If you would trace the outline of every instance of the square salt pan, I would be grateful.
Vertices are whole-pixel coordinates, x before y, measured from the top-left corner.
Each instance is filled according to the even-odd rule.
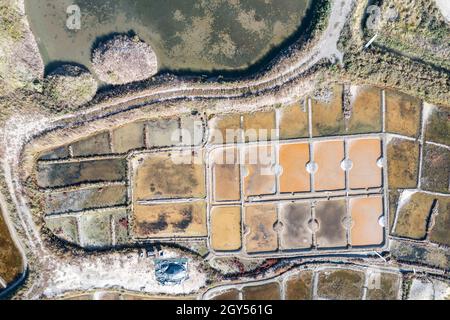
[[[134,205],[133,210],[133,229],[135,237],[140,238],[160,238],[183,237],[203,237],[207,236],[206,218],[206,203],[203,201],[195,201],[197,202],[175,203],[170,203],[146,205]]]
[[[275,163],[274,156],[274,151],[272,146],[262,145],[264,146],[247,146],[245,149],[245,164],[244,193],[247,196],[253,196],[274,194],[276,190],[276,177],[273,170],[273,167]]]
[[[301,249],[310,248],[312,245],[312,232],[308,225],[311,219],[311,206],[309,202],[302,203],[288,203],[280,205],[280,214],[282,226],[282,230],[280,236],[282,249]]]
[[[179,119],[165,119],[163,120],[156,120],[150,121],[146,124],[147,126],[146,139],[148,147],[162,147],[177,146],[181,144],[181,138],[180,123]]]
[[[347,247],[347,231],[344,225],[345,224],[346,212],[346,204],[345,200],[327,200],[325,201],[320,201],[316,204],[315,211],[315,218],[318,223],[318,229],[316,233],[316,240],[318,248],[330,248]]]
[[[292,139],[299,138],[308,137],[309,133],[308,120],[308,110],[304,111],[300,103],[296,103],[296,104],[289,106],[280,109],[280,139]]]
[[[344,150],[344,142],[341,140],[336,140],[334,141],[327,141],[315,142],[313,146],[314,154],[314,161],[317,166],[317,170],[314,176],[315,191],[326,191],[341,190],[345,188],[345,171],[342,169],[341,164],[345,157]]]
[[[257,112],[244,115],[243,130],[244,128],[245,140],[246,142],[263,141],[267,141],[276,138],[273,131],[274,131],[276,127],[275,118],[275,111],[269,111],[267,112]]]
[[[349,183],[351,189],[364,189],[381,187],[382,183],[382,171],[377,162],[381,156],[381,143],[380,139],[356,139],[348,141],[349,153],[349,158],[352,162],[352,166],[349,172]]]
[[[114,153],[126,153],[132,150],[141,149],[145,147],[144,134],[144,122],[136,122],[127,124],[112,131],[112,145]]]
[[[242,245],[241,238],[241,210],[240,206],[224,206],[220,207],[214,207],[211,211],[211,241],[213,249],[217,251],[234,251],[240,249]]]
[[[309,143],[300,143],[298,144],[286,144],[280,146],[279,156],[282,169],[282,173],[280,177],[280,192],[284,193],[299,192],[309,192],[311,188],[310,185],[310,175],[306,169],[306,166],[310,160],[309,149]]]
[[[211,154],[212,167],[214,200],[217,201],[228,201],[239,200],[241,195],[240,180],[240,176],[239,153],[237,148],[233,147],[229,148],[221,148],[213,150]]]
[[[274,229],[274,226],[277,220],[277,210],[275,204],[260,204],[256,205],[250,205],[245,207],[245,222],[247,233],[245,237],[246,251],[249,253],[259,253],[275,251],[278,249],[278,238],[277,233]]]
[[[185,117],[181,118],[181,144],[185,146],[197,146],[201,144],[203,140],[204,132],[203,123],[200,118],[195,117],[191,116],[192,117]]]
[[[202,152],[196,152],[193,156],[191,151],[187,152],[169,152],[143,154],[137,155],[132,159],[133,175],[133,201],[145,200],[175,198],[201,198],[205,197],[205,167],[202,160]]]
[[[109,132],[103,132],[82,140],[76,142],[71,145],[74,158],[75,157],[82,157],[96,155],[102,155],[111,153]]]
[[[278,282],[274,282],[270,283],[256,286],[248,286],[243,289],[243,300],[280,300],[281,298],[280,290],[280,286]]]
[[[351,242],[352,246],[374,246],[382,244],[384,237],[384,228],[379,224],[379,220],[383,213],[383,199],[380,195],[375,197],[361,198],[352,198],[349,203],[352,220],[351,237]]]
[[[213,144],[220,144],[242,142],[241,118],[241,114],[223,114],[215,117],[210,120],[208,124],[209,128],[209,142]]]

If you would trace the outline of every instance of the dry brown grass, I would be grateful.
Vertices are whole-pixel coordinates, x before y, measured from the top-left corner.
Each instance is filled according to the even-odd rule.
[[[12,282],[23,271],[22,260],[21,256],[18,250],[15,246],[11,237],[10,233],[4,220],[0,210],[0,276],[8,283]]]
[[[417,187],[419,159],[419,144],[413,141],[394,138],[389,142],[387,150],[388,160],[388,175],[389,187],[402,189],[403,188],[413,188]]]

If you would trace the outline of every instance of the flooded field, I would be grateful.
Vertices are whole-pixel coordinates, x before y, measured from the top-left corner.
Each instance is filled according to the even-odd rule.
[[[142,0],[114,0],[96,1],[82,0],[76,1],[81,13],[80,30],[71,30],[65,25],[70,14],[66,14],[67,8],[74,3],[68,0],[26,0],[26,8],[33,32],[38,40],[40,50],[46,64],[62,61],[71,61],[90,67],[91,49],[98,39],[113,33],[123,33],[134,32],[151,45],[157,54],[160,69],[202,71],[245,69],[271,55],[273,49],[281,45],[297,33],[301,33],[303,19],[307,14],[310,0],[253,0],[245,1],[235,0],[231,1],[219,0],[210,1],[200,0],[176,0],[168,2],[161,0],[146,1]]]

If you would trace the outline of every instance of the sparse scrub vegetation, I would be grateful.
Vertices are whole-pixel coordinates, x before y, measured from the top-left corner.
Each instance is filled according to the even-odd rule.
[[[110,84],[124,84],[147,79],[157,73],[158,69],[158,64],[156,55],[152,48],[147,44],[143,42],[136,36],[131,38],[124,35],[120,35],[99,44],[93,53],[92,58],[93,67],[100,80]]]
[[[339,46],[345,52],[343,68],[334,68],[329,70],[337,77],[343,77],[353,81],[360,81],[364,83],[373,84],[394,88],[433,103],[446,105],[450,105],[450,73],[444,68],[434,65],[427,64],[426,59],[416,59],[409,55],[404,54],[402,50],[391,50],[387,47],[379,46],[376,41],[368,50],[363,48],[369,39],[365,32],[365,23],[367,16],[365,12],[367,6],[374,3],[367,0],[356,3],[353,13],[353,18],[349,20],[342,33]],[[423,30],[426,26],[435,25],[431,22],[427,23],[425,18],[420,25]],[[400,0],[391,0],[397,3],[407,3]],[[428,3],[419,0],[418,5]],[[410,10],[417,11],[418,6]],[[398,30],[390,26],[389,30]]]
[[[38,53],[37,46],[27,27],[26,19],[20,8],[20,0],[2,0],[0,4],[0,96],[7,95],[15,90],[31,86],[33,80],[42,76],[43,72],[43,65],[42,60]]]
[[[378,33],[380,34],[375,43],[381,46],[385,46],[387,50],[391,50],[400,52],[404,55],[442,68],[450,69],[450,27],[441,14],[434,1],[418,0],[413,1],[407,0],[384,0],[381,4],[382,13],[387,12],[390,8],[394,8],[398,12],[398,17],[393,21],[389,21],[387,17],[383,16]]]
[[[47,76],[45,83],[45,93],[58,105],[62,108],[67,107],[77,107],[90,101],[96,93],[97,89],[97,83],[93,76],[85,69],[77,66],[69,65],[63,65]]]
[[[21,22],[22,17],[17,8],[14,4],[12,0],[4,0],[2,4],[0,4],[0,35],[2,39],[9,38],[13,40],[13,41],[17,41],[23,38],[23,26]]]

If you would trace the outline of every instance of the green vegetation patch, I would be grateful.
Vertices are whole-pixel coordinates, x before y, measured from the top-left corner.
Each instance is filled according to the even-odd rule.
[[[446,248],[431,246],[426,247],[420,244],[416,243],[408,242],[397,240],[393,240],[390,244],[390,251],[393,258],[402,262],[411,263],[429,266],[438,268],[448,270],[450,265],[450,254],[448,249]]]
[[[430,232],[430,240],[433,242],[445,245],[450,246],[450,197],[440,197],[438,200],[436,210],[436,215],[434,219],[432,230]]]
[[[39,163],[38,166],[37,182],[40,187],[49,188],[68,186],[91,182],[105,182],[124,181],[126,178],[126,170],[127,166],[126,159],[109,159],[105,160],[58,163]]]
[[[426,141],[430,141],[443,144],[450,146],[450,112],[449,108],[441,107],[433,107],[433,108],[426,122],[425,137]]]
[[[78,107],[90,101],[95,96],[98,87],[97,82],[91,74],[85,69],[79,66],[67,65],[63,65],[55,70],[47,76],[45,83],[45,92],[54,102],[59,108],[72,107]]]
[[[400,200],[403,202],[398,210],[397,217],[397,222],[393,234],[396,236],[420,240],[424,239],[426,235],[428,222],[435,200],[433,196],[425,193],[416,192],[408,196],[403,194]]]
[[[423,168],[422,169],[421,185],[423,190],[445,193],[449,193],[450,178],[449,174],[450,170],[450,151],[446,148],[430,144],[426,144],[424,150],[424,156],[422,164]]]
[[[300,274],[294,275],[286,281],[286,285],[285,292],[287,300],[312,300],[312,281],[313,275],[312,271],[306,271],[304,272],[300,272]]]
[[[367,293],[367,300],[395,300],[398,298],[398,294],[400,286],[400,276],[396,274],[386,273],[381,273],[377,282],[375,282],[375,286],[369,286]]]
[[[389,187],[403,189],[410,188],[414,188],[417,186],[419,161],[419,144],[413,141],[396,138],[393,138],[388,144],[387,150],[388,162],[388,175]]]
[[[347,270],[329,270],[320,272],[318,286],[318,295],[323,298],[338,300],[360,300],[362,297],[362,289],[364,282],[364,273],[359,271]]]
[[[450,68],[450,28],[437,7],[434,1],[424,0],[417,0],[413,1],[403,0],[385,0],[381,6],[382,20],[378,32],[379,36],[376,41],[376,44],[391,50],[400,52],[405,55],[439,67]],[[392,8],[396,10],[398,17],[389,19],[387,14]]]
[[[107,207],[121,205],[125,205],[127,200],[127,188],[123,185],[113,185],[111,186],[107,186],[92,188],[87,188],[70,191],[50,193],[46,195],[46,212],[50,214],[69,212],[76,212],[88,209],[102,208]]]
[[[53,216],[45,218],[45,225],[54,235],[60,239],[74,244],[78,243],[78,228],[77,219],[74,217],[68,217]]]
[[[111,216],[102,212],[100,213],[95,213],[85,214],[80,217],[80,241],[82,246],[88,248],[101,248],[110,246],[112,242],[111,235]]]

